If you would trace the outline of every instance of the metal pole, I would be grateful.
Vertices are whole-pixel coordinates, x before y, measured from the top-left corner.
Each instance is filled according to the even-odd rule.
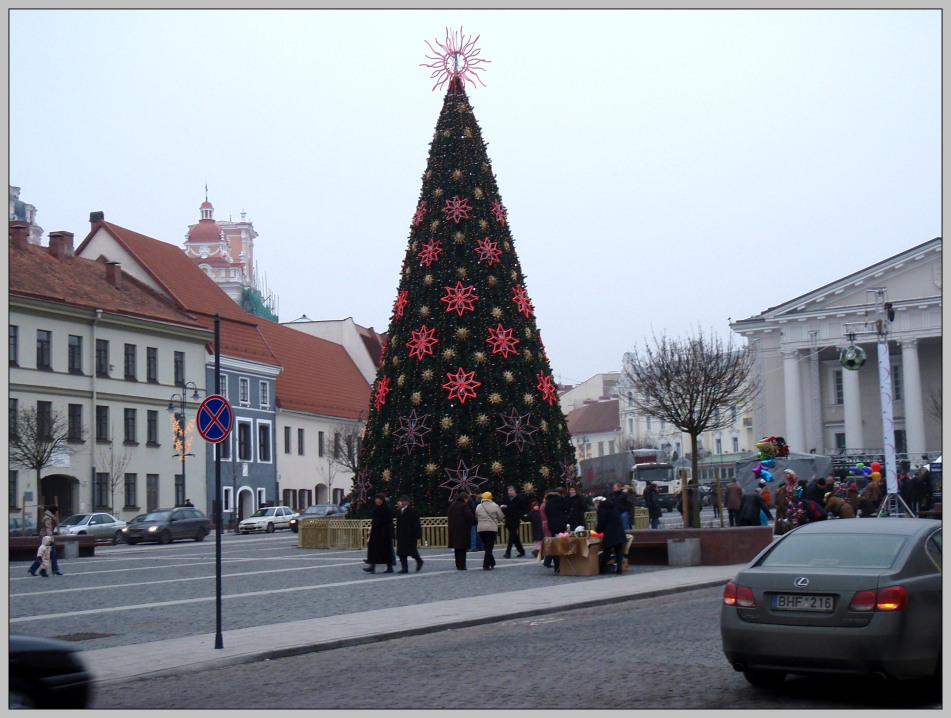
[[[221,564],[222,514],[221,503],[220,442],[216,442],[215,447],[215,497],[213,503],[216,531],[216,626],[215,649],[223,649],[221,585],[222,583]],[[216,312],[214,321],[215,331],[215,394],[220,396],[220,317]]]
[[[186,442],[185,429],[186,425],[185,406],[185,398],[186,384],[183,378],[181,398],[181,422],[180,427],[182,475],[182,492],[181,503],[183,503],[187,495],[186,484]]]

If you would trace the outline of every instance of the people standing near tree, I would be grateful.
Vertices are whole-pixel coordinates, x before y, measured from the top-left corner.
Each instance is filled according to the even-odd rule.
[[[533,556],[537,558],[542,546],[542,542],[545,536],[544,528],[540,511],[540,506],[538,502],[532,502],[527,518],[532,528],[532,539],[534,543]]]
[[[760,526],[762,523],[760,512],[764,512],[768,520],[772,520],[773,517],[765,503],[760,493],[756,490],[751,490],[743,492],[738,513],[738,526]]]
[[[65,575],[59,572],[57,551],[53,539],[56,528],[59,524],[58,515],[58,507],[55,505],[46,505],[40,523],[39,533],[42,546],[42,537],[50,537],[50,549],[49,556],[53,575]],[[28,570],[31,575],[35,575],[36,570],[40,565],[39,556]]]
[[[831,486],[827,488],[827,480],[823,477],[818,477],[809,482],[802,496],[803,500],[811,500],[821,505],[824,503],[824,497]]]
[[[410,504],[410,496],[401,494],[398,501],[398,507],[396,519],[396,552],[401,565],[400,573],[408,573],[408,556],[415,559],[417,573],[422,567],[424,562],[419,553],[417,542],[422,539],[422,531],[420,518],[418,513]]]
[[[630,506],[627,495],[623,490],[621,483],[615,481],[610,497],[612,504],[619,514],[624,530],[631,530],[630,517]]]
[[[566,500],[568,511],[568,522],[573,529],[579,526],[585,527],[585,515],[588,505],[585,497],[579,494],[575,486],[569,486],[567,490],[568,494]]]
[[[470,552],[483,551],[484,547],[481,538],[479,536],[475,525],[472,525],[470,532],[470,541],[469,550]],[[479,504],[479,499],[475,494],[469,495],[469,503],[474,515],[474,513]]]
[[[648,512],[649,523],[652,529],[658,529],[662,513],[662,509],[659,501],[657,487],[652,481],[647,481],[643,496],[644,504]]]
[[[545,496],[545,513],[548,530],[546,535],[553,537],[568,530],[568,517],[566,499],[558,489],[552,489]],[[556,573],[560,572],[560,560],[558,556],[546,556],[543,563],[546,567],[553,567]]]
[[[476,527],[475,515],[469,500],[469,495],[461,491],[451,503],[448,512],[448,547],[454,551],[455,565],[457,570],[467,570],[466,560],[470,545],[470,531]]]
[[[772,506],[772,497],[768,487],[767,483],[764,479],[760,479],[758,483],[758,487],[765,504],[768,506]]]
[[[383,564],[387,566],[385,573],[393,573],[393,524],[392,515],[384,494],[378,492],[374,499],[374,507],[372,511],[370,533],[368,538],[367,565],[363,570],[370,573],[375,573],[376,564]]]
[[[623,570],[623,548],[627,541],[627,535],[621,523],[618,513],[609,499],[599,496],[594,499],[597,512],[596,532],[602,534],[602,551],[599,557],[601,572],[607,572],[607,567],[613,554],[615,564],[614,575],[620,575]]]
[[[775,512],[774,533],[779,536],[794,527],[791,515],[791,506],[796,503],[797,475],[792,469],[786,469],[783,474],[784,482],[776,491],[775,500]]]
[[[739,512],[743,495],[743,490],[737,480],[736,476],[733,476],[725,488],[725,506],[728,512],[729,527],[736,526]]]
[[[514,545],[517,552],[517,557],[525,557],[525,552],[519,536],[520,525],[527,512],[527,506],[525,500],[517,494],[517,489],[510,484],[507,488],[507,503],[500,506],[505,517],[505,526],[508,534],[506,550],[503,555],[504,558],[511,558],[511,552]]]
[[[491,492],[486,491],[481,496],[481,501],[475,512],[477,523],[477,530],[484,546],[483,569],[490,570],[494,568],[496,563],[493,553],[494,544],[500,528],[505,518],[499,506],[494,502]]]
[[[907,472],[900,472],[898,475],[898,493],[906,505],[913,515],[918,511],[914,485],[912,480]]]

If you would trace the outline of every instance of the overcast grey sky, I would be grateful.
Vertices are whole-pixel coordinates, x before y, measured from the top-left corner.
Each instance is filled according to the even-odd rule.
[[[206,182],[216,219],[237,219],[243,210],[259,234],[255,247],[259,272],[279,301],[280,320],[346,318],[385,332],[443,93],[432,91],[426,41],[443,40],[447,26],[479,37],[486,86],[468,90],[491,160],[555,377],[571,384],[620,367],[622,355],[655,334],[685,336],[698,327],[728,336],[728,318],[743,319],[941,234],[941,16],[936,10],[352,10],[14,10],[10,12],[10,177],[46,232],[67,229],[84,238],[90,211],[103,210],[108,221],[179,246],[189,225],[197,222]]]

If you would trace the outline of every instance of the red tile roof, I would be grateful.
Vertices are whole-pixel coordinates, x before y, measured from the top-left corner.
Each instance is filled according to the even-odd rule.
[[[566,418],[569,432],[573,436],[588,433],[592,434],[616,431],[620,430],[619,409],[619,400],[610,400],[586,404],[569,412]]]
[[[220,318],[221,354],[283,367],[276,381],[276,403],[280,408],[335,417],[356,418],[367,412],[370,398],[370,387],[345,350],[339,345],[260,318],[243,310],[178,247],[106,222],[96,222],[77,252],[81,252],[96,232],[104,228],[180,306],[196,316],[199,322],[212,329],[216,312]]]
[[[203,328],[204,324],[146,285],[126,273],[122,273],[121,288],[117,288],[107,277],[107,267],[104,262],[68,255],[59,260],[51,255],[48,248],[32,245],[17,247],[10,242],[8,276],[10,294],[91,309],[101,309],[106,312],[152,319],[194,328]]]

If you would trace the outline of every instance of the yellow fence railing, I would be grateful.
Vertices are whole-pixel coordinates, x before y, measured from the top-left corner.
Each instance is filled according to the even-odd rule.
[[[370,519],[345,519],[320,517],[300,519],[298,533],[298,546],[302,548],[321,549],[362,549],[366,544],[366,539],[371,523]],[[448,547],[448,519],[444,517],[421,517],[421,522],[423,537],[419,545],[433,547]],[[632,526],[636,529],[648,529],[649,525],[646,508],[635,508]],[[530,548],[533,543],[531,536],[531,524],[523,521],[519,528],[519,537],[522,544]],[[585,514],[585,527],[592,531],[596,524],[596,512],[590,511]],[[498,543],[507,542],[507,532],[503,527]]]

